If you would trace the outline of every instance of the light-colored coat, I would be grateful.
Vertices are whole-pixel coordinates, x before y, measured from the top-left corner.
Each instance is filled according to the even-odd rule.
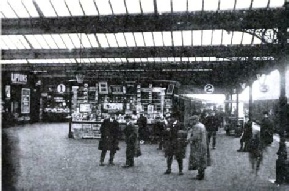
[[[207,166],[207,142],[206,131],[205,127],[202,123],[198,122],[198,123],[189,128],[188,134],[188,138],[187,138],[190,143],[190,147],[189,164],[189,170],[194,170],[205,169]]]

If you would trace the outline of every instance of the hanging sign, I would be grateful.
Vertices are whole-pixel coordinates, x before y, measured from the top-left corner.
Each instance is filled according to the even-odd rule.
[[[210,94],[214,92],[214,86],[210,84],[206,84],[208,85],[205,85],[204,90],[206,93]]]
[[[64,93],[66,89],[66,86],[63,84],[59,84],[57,87],[57,92],[60,93]]]
[[[23,74],[15,73],[11,73],[11,83],[14,84],[27,84],[27,75]]]

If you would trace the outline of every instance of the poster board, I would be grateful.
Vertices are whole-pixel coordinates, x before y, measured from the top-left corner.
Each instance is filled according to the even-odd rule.
[[[29,114],[30,112],[30,89],[26,88],[22,88],[21,93],[21,113],[24,114]]]

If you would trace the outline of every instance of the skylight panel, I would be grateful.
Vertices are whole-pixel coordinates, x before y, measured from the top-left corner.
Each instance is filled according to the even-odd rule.
[[[39,16],[38,12],[37,12],[35,7],[32,1],[33,0],[24,0],[26,1],[22,0],[22,2],[28,11],[31,17],[39,17]]]
[[[254,0],[252,6],[252,8],[266,8],[268,3],[268,0]],[[273,1],[275,0],[271,0]]]
[[[196,57],[189,57],[189,61],[194,62],[192,61],[196,61]]]
[[[180,57],[175,57],[175,61],[178,62],[182,61],[181,60]]]
[[[257,38],[259,37],[254,37],[253,44],[261,44],[262,43],[261,39]]]
[[[0,48],[3,49],[9,49],[9,48],[6,44],[3,39],[3,35],[1,38],[1,41],[0,45],[1,47]]]
[[[51,35],[57,45],[59,49],[66,49],[67,48],[62,40],[62,39],[59,34],[54,34],[52,35]]]
[[[107,39],[110,47],[118,47],[116,39],[114,35],[115,34],[109,33],[111,34],[106,34]]]
[[[74,59],[69,59],[71,63],[76,63],[76,60]]]
[[[127,59],[125,58],[120,58],[122,62],[126,63],[127,61]]]
[[[93,1],[94,0],[80,0],[80,2],[82,6],[83,10],[86,16],[87,15],[98,15],[98,13]]]
[[[30,46],[27,41],[24,37],[23,35],[17,35],[17,37],[18,39],[25,48],[26,49],[30,49]]]
[[[95,60],[97,63],[101,63],[102,62],[102,58],[95,58]]]
[[[68,49],[74,49],[75,47],[71,40],[69,35],[67,34],[60,34],[60,35],[63,40],[65,44]]]
[[[104,34],[96,34],[96,35],[101,46],[102,47],[109,47],[107,40]]]
[[[19,42],[18,36],[20,35],[7,35],[7,36],[12,43],[18,48],[16,49],[25,49],[25,48],[22,44],[20,40]]]
[[[172,39],[171,32],[162,32],[163,38],[162,36],[163,40],[164,46],[172,46]]]
[[[232,44],[241,44],[242,39],[242,35],[243,33],[242,32],[234,31],[233,34]]]
[[[135,47],[136,46],[135,43],[133,34],[129,32],[130,33],[124,33],[125,37],[128,47]]]
[[[141,59],[139,58],[135,58],[135,62],[141,62]]]
[[[148,61],[147,58],[141,58],[141,62],[147,62]]]
[[[192,36],[191,31],[182,31],[183,40],[184,46],[191,46],[191,43],[192,39],[191,41]]]
[[[284,0],[271,0],[270,3],[269,7],[271,8],[276,7],[282,7],[284,4]]]
[[[154,61],[157,62],[161,62],[161,58],[154,58]]]
[[[247,44],[251,44],[252,39],[252,35],[245,32],[244,31],[242,44],[245,44],[243,45]]]
[[[153,13],[154,11],[154,0],[140,0],[142,9],[143,11],[143,13]]]
[[[168,58],[164,57],[162,58],[161,59],[162,62],[167,62],[168,60]]]
[[[171,12],[171,3],[170,1],[172,0],[157,0],[157,8],[159,13],[170,12]]]
[[[36,0],[35,3],[37,3],[37,4],[41,10],[44,16],[47,17],[55,17],[57,16],[49,0]]]
[[[14,12],[9,5],[7,1],[3,1],[2,3],[1,1],[1,11],[4,15],[6,18],[18,18],[18,17]]]
[[[96,5],[97,3],[99,14],[102,15],[111,15],[112,13],[112,12],[111,8],[109,4],[109,0],[104,0],[100,1],[95,1]]]
[[[118,63],[122,62],[121,59],[122,58],[114,58],[116,63]]]
[[[188,11],[202,11],[202,1],[204,0],[192,0],[188,1]]]
[[[237,0],[236,7],[236,9],[249,9],[249,8],[251,4],[251,1],[253,0]]]
[[[42,49],[50,49],[49,45],[48,45],[42,35],[34,35],[35,38],[38,42]]]
[[[79,0],[67,0],[65,1],[68,7],[70,12],[72,15],[73,16],[83,16],[83,12],[80,6]]]
[[[173,31],[173,40],[174,46],[182,46],[182,36],[181,31]]]
[[[113,63],[115,62],[114,58],[107,58],[108,62]]]
[[[43,37],[46,41],[51,49],[58,49],[58,47],[55,42],[51,35],[50,35],[46,34],[48,35],[43,35]]]
[[[234,8],[234,6],[235,0],[219,0],[221,1],[220,4],[220,10],[233,10]]]
[[[169,57],[167,58],[169,62],[173,62],[175,60],[174,57]]]
[[[200,30],[195,30],[197,31],[192,31],[193,35],[193,46],[200,46],[202,42],[201,43],[202,39],[202,31]]]
[[[71,16],[68,10],[64,1],[65,0],[50,0],[52,4],[55,9],[55,12],[56,10],[58,16]]]
[[[128,13],[133,14],[141,13],[140,5],[139,0],[126,0],[126,4],[128,11]]]
[[[134,35],[136,42],[136,46],[141,47],[146,46],[144,44],[144,40],[143,36],[141,32],[136,32],[132,34]]]
[[[216,61],[217,60],[216,57],[209,57],[209,61]]]
[[[91,63],[95,63],[96,62],[95,58],[89,58],[89,60]]]
[[[115,14],[126,14],[126,10],[124,2],[124,0],[110,0],[112,7],[114,15]]]
[[[134,58],[127,58],[128,62],[135,62]]]
[[[232,36],[232,32],[230,31],[224,31],[223,34],[223,40],[222,45],[230,45],[231,43]]]
[[[203,61],[203,57],[195,57],[195,61]]]
[[[148,58],[148,62],[154,62],[155,61],[154,58]]]
[[[213,30],[213,34],[212,45],[221,45],[222,37],[222,30]]]
[[[163,46],[162,35],[162,33],[160,32],[153,32],[153,34],[154,42],[155,46]]]
[[[92,47],[99,47],[99,45],[96,39],[94,34],[87,34],[87,36],[90,42]]]
[[[143,34],[145,41],[145,45],[148,46],[154,46],[153,38],[152,33],[153,32],[144,32]]]
[[[27,12],[25,8],[21,2],[22,1],[16,0],[9,0],[9,2],[11,6],[20,18],[29,18],[30,16],[28,12]]]
[[[188,57],[182,57],[182,61],[186,62],[190,60],[189,59]]]
[[[82,46],[86,48],[91,48],[91,46],[90,42],[87,37],[85,33],[80,33],[82,34],[78,34],[80,39],[81,39]]]
[[[40,46],[38,42],[35,38],[34,35],[26,35],[26,37],[27,39],[34,49],[41,49],[41,44]]]
[[[13,60],[1,60],[1,64],[27,64],[28,63],[26,59],[17,59]]]
[[[204,0],[204,10],[207,11],[213,11],[218,10],[218,6],[219,0]]]
[[[126,41],[124,35],[124,33],[116,33],[115,36],[118,43],[119,47],[127,47]]]
[[[6,18],[2,12],[0,12],[0,16],[1,20],[2,18]]]
[[[173,11],[176,12],[183,12],[187,11],[187,0],[173,0]]]
[[[212,30],[203,30],[203,32],[202,39],[203,37],[202,41],[202,45],[211,45],[212,35]]]
[[[74,33],[76,34],[69,34],[71,40],[75,47],[76,48],[80,48],[81,46],[80,38],[79,38],[78,34]]]

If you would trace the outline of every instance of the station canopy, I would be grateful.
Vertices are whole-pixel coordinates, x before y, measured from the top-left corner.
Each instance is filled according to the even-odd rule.
[[[73,78],[76,70],[80,69],[85,72],[87,79],[151,80],[173,80],[178,81],[182,84],[201,84],[211,82],[221,87],[234,87],[241,83],[256,79],[256,74],[267,73],[277,68],[280,61],[280,50],[285,49],[279,38],[286,39],[286,47],[288,43],[288,11],[285,7],[286,2],[282,0],[1,0],[1,8],[2,32],[0,44],[2,51],[2,58],[1,63],[3,71],[28,71],[36,73],[41,77],[50,77]],[[280,37],[280,30],[285,30],[285,37]],[[287,47],[284,54],[288,54]]]

